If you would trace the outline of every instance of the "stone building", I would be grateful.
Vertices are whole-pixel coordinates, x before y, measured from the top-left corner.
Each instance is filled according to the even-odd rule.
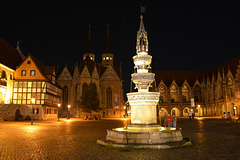
[[[0,104],[10,104],[12,101],[13,84],[14,74],[16,68],[22,61],[23,60],[21,56],[18,51],[19,50],[20,52],[19,46],[19,42],[16,50],[15,48],[14,48],[5,41],[4,40],[0,38],[0,78],[1,76],[0,83]]]
[[[81,104],[81,98],[91,82],[96,86],[98,95],[99,101],[100,112],[93,114],[101,114],[97,116],[110,117],[122,117],[125,113],[124,107],[123,88],[122,90],[121,64],[119,67],[115,67],[113,63],[113,59],[114,55],[110,44],[109,31],[109,27],[107,27],[107,34],[106,41],[102,56],[102,63],[97,63],[95,60],[95,53],[94,55],[91,39],[91,32],[89,27],[88,39],[86,45],[85,51],[83,55],[83,60],[80,64],[76,63],[74,70],[70,70],[66,65],[60,73],[57,79],[57,83],[63,88],[61,103],[61,114],[67,114],[67,105],[71,105],[70,111],[72,116],[77,117],[82,117],[86,114],[90,114],[90,111]]]
[[[160,71],[154,72],[156,76],[156,88],[160,93],[160,103],[159,105],[163,112],[174,114],[177,116],[188,116],[189,110],[192,109],[194,110],[196,116],[221,116],[225,112],[230,112],[231,116],[238,116],[240,113],[240,56],[239,56],[214,70],[208,71]]]

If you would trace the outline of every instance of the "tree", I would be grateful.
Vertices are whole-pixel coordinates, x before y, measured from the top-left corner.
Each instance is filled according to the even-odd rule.
[[[93,83],[91,82],[88,86],[86,91],[82,94],[81,101],[81,105],[85,106],[83,107],[90,110],[98,111],[100,109],[99,104],[99,100],[97,91],[97,87],[96,87],[95,83]]]

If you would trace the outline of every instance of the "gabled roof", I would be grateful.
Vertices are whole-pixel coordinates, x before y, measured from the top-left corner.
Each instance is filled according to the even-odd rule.
[[[0,38],[0,63],[1,63],[5,65],[10,68],[15,70],[16,68],[23,60],[20,55],[18,51],[13,47],[5,41],[4,40]]]
[[[221,66],[220,67],[219,71],[220,69],[221,73],[224,69],[224,73],[226,77],[228,71],[230,70],[233,75],[235,76],[238,66],[239,64],[240,66],[240,56],[237,57],[229,61]],[[218,69],[215,70],[215,71],[216,72]]]
[[[162,79],[163,81],[167,87],[170,87],[171,83],[172,85],[173,80],[175,80],[178,86],[181,87],[186,79],[188,83],[191,87],[195,84],[196,80],[202,81],[202,78],[208,74],[210,72],[208,71],[159,71],[155,72],[152,73],[155,73],[155,78],[157,86],[158,86]]]
[[[53,73],[55,70],[55,66],[46,66],[32,55],[31,54],[27,54],[29,55],[25,58],[25,60],[21,62],[16,68],[20,67],[24,61],[29,57],[31,58],[41,74],[42,74],[42,77],[43,75],[46,79],[47,80],[51,81],[51,77],[48,75],[53,75]]]
[[[191,87],[195,84],[196,80],[197,80],[200,82],[204,81],[206,82],[208,78],[211,83],[214,77],[214,81],[216,81],[219,72],[222,77],[224,71],[225,77],[230,69],[230,71],[235,77],[236,72],[238,68],[238,65],[240,65],[240,56],[239,56],[237,57],[214,70],[204,71],[157,71],[152,73],[155,73],[155,78],[157,85],[157,87],[162,79],[163,81],[167,87],[170,87],[171,84],[174,79],[178,85],[178,86],[182,86],[185,80],[187,80],[187,81]]]
[[[79,70],[80,76],[83,70],[85,65],[86,65],[91,76],[93,71],[93,70],[96,65],[96,63],[92,60],[91,59],[88,55],[79,66]]]

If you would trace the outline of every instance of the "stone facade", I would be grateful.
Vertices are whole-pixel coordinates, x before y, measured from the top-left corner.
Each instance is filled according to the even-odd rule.
[[[177,116],[188,116],[189,109],[193,109],[195,112],[195,116],[221,116],[224,112],[228,113],[229,111],[231,116],[236,117],[240,114],[240,57],[236,57],[236,58],[219,67],[215,70],[209,71],[166,71],[154,72],[156,75],[156,86],[158,86],[154,89],[160,92],[160,99],[159,108],[164,112],[174,114]],[[194,99],[194,107],[190,104],[193,104],[192,99]]]

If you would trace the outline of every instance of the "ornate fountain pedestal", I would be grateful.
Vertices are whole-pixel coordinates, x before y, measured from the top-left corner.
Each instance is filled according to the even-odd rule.
[[[135,124],[146,125],[157,124],[157,114],[156,107],[159,100],[160,93],[158,92],[135,92],[131,93],[128,93],[127,95],[129,103],[131,107],[131,124],[137,125]]]

